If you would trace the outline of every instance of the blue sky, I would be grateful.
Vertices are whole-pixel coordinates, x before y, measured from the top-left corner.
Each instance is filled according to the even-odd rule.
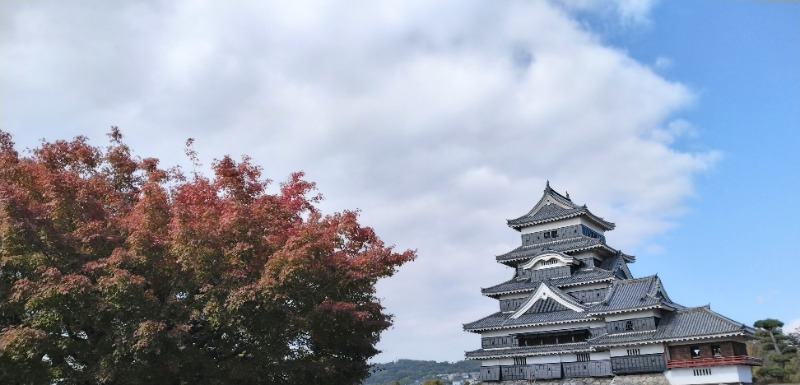
[[[713,309],[739,321],[751,324],[759,318],[773,317],[799,327],[800,301],[795,297],[800,290],[800,259],[791,244],[800,230],[797,220],[800,205],[795,198],[800,181],[800,19],[800,5],[796,2],[720,2],[700,1],[687,7],[679,2],[661,2],[655,7],[648,27],[630,34],[613,31],[608,37],[610,43],[622,47],[640,62],[654,62],[660,56],[668,57],[673,64],[662,71],[664,77],[689,85],[697,95],[694,105],[680,114],[699,132],[694,141],[681,145],[713,148],[721,152],[721,158],[714,166],[694,180],[695,195],[687,200],[688,211],[677,219],[679,225],[658,238],[665,249],[661,254],[640,250],[634,272],[641,274],[657,271],[667,284],[672,296],[687,304],[711,303]]]
[[[382,337],[378,362],[399,358],[458,360],[480,344],[478,336],[461,331],[461,325],[495,311],[497,303],[480,295],[480,289],[510,279],[512,272],[494,262],[494,257],[519,245],[519,234],[505,226],[505,220],[525,213],[537,202],[548,178],[554,188],[618,225],[608,236],[610,244],[638,257],[631,267],[636,277],[658,273],[673,299],[687,306],[710,304],[714,310],[746,324],[771,316],[800,326],[800,259],[794,246],[800,213],[795,190],[800,178],[800,3],[784,2],[626,0],[602,2],[579,0],[543,1],[409,0],[367,3],[327,1],[283,2],[122,1],[101,3],[4,1],[0,3],[0,129],[11,132],[20,147],[34,147],[40,138],[56,139],[84,135],[101,146],[111,125],[119,126],[137,155],[159,157],[164,165],[190,165],[181,152],[186,138],[193,137],[204,165],[225,154],[251,156],[274,181],[302,169],[326,197],[322,210],[361,209],[362,219],[390,244],[418,250],[419,258],[379,285],[378,294],[396,322]]]

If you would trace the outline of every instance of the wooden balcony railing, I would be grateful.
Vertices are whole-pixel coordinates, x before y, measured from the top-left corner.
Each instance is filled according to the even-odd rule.
[[[762,360],[757,358],[743,355],[736,356],[727,356],[708,358],[700,358],[677,360],[667,360],[667,368],[676,368],[695,367],[712,366],[735,365],[752,365],[759,366],[763,364]]]

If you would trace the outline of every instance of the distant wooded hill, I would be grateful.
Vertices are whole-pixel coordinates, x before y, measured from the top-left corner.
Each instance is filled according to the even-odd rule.
[[[364,385],[377,385],[390,384],[394,381],[398,381],[402,384],[409,384],[437,374],[462,373],[478,372],[481,363],[477,361],[459,361],[453,363],[404,359],[400,359],[395,362],[382,364],[375,364],[371,370],[372,374],[364,381]]]

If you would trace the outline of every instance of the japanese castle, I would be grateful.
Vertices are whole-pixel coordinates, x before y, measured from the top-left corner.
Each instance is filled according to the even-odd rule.
[[[464,330],[481,335],[481,349],[466,352],[467,359],[481,360],[481,379],[485,382],[524,383],[571,379],[573,383],[603,383],[600,378],[615,379],[615,384],[644,382],[643,377],[649,377],[648,384],[736,384],[752,382],[751,366],[761,364],[760,360],[747,356],[745,342],[753,338],[754,329],[715,313],[709,306],[686,307],[671,301],[658,275],[634,278],[627,266],[636,259],[607,245],[604,232],[614,229],[614,224],[590,212],[586,206],[573,203],[568,194],[562,195],[551,188],[548,182],[541,199],[526,215],[508,221],[508,226],[521,233],[522,245],[495,258],[498,262],[515,269],[511,280],[481,290],[482,294],[498,301],[499,311],[464,325]]]

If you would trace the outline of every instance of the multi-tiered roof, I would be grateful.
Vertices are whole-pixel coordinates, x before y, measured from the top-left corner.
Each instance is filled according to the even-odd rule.
[[[572,353],[585,354],[601,352],[617,347],[674,343],[682,341],[715,340],[735,337],[742,341],[753,334],[753,329],[712,312],[708,306],[688,308],[675,303],[668,295],[659,277],[655,275],[638,278],[633,277],[627,265],[636,259],[608,245],[603,232],[615,229],[615,224],[594,214],[584,205],[575,204],[569,197],[553,190],[548,183],[542,197],[530,211],[515,219],[508,220],[508,226],[521,233],[522,245],[496,257],[497,262],[516,269],[510,280],[481,290],[483,295],[499,300],[501,310],[464,326],[464,330],[482,334],[482,349],[467,352],[467,358],[484,360],[515,358],[515,366],[529,371],[528,376],[540,369],[530,366],[520,366],[522,358]],[[608,362],[621,365],[614,355],[606,353]],[[659,365],[646,370],[661,370]]]

